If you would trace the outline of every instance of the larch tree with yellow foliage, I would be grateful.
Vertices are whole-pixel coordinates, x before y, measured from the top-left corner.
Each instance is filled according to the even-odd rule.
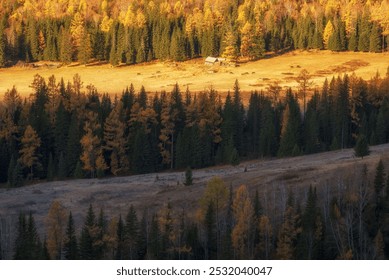
[[[241,259],[248,259],[252,258],[253,254],[253,238],[252,234],[254,215],[254,211],[246,185],[241,185],[237,190],[234,198],[232,207],[235,220],[235,225],[232,231],[232,243],[236,257],[236,258]]]
[[[67,216],[66,211],[64,207],[60,201],[54,200],[51,204],[48,214],[46,218],[47,230],[47,244],[49,253],[52,259],[61,259],[62,257],[64,239],[67,220]]]
[[[333,35],[334,31],[334,27],[331,21],[332,20],[328,20],[328,21],[325,27],[323,35],[323,42],[326,50],[327,48],[328,50],[329,40],[330,42],[330,37]]]
[[[90,172],[91,177],[93,178],[97,175],[101,175],[108,168],[104,158],[102,149],[101,140],[98,135],[98,131],[101,127],[97,120],[97,114],[93,112],[88,112],[86,121],[84,127],[85,134],[80,141],[82,148],[82,153],[80,158],[83,164],[83,169],[88,172]]]
[[[119,101],[109,115],[105,122],[104,129],[104,140],[105,144],[104,149],[110,153],[110,169],[111,173],[115,175],[124,174],[129,171],[129,163],[126,152],[126,141],[125,134],[126,126],[122,116],[123,114],[123,103]]]
[[[20,156],[19,160],[21,164],[30,170],[29,178],[33,179],[33,168],[34,166],[38,168],[42,166],[39,160],[39,154],[38,149],[41,144],[41,140],[35,130],[29,125],[28,125],[21,139],[21,143],[22,147],[19,152]]]

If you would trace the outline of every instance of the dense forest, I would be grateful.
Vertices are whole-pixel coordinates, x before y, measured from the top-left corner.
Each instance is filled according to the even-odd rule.
[[[236,1],[214,0],[216,1],[192,0],[173,1],[169,0],[140,0],[134,1],[112,0],[51,0],[47,1],[35,0],[2,0],[0,4],[0,66],[10,65],[20,60],[26,61],[49,60],[67,63],[78,61],[85,64],[94,61],[108,61],[113,65],[138,63],[158,59],[170,59],[178,61],[208,55],[223,56],[233,61],[238,58],[251,59],[261,58],[265,52],[281,52],[294,49],[327,49],[335,51],[348,51],[378,52],[387,50],[389,31],[389,4],[387,0],[335,0],[293,1],[289,0],[267,1],[242,0]]]
[[[45,237],[40,236],[33,215],[21,213],[15,224],[15,235],[13,239],[0,238],[0,254],[2,244],[12,241],[13,253],[11,257],[15,259],[132,259],[308,259],[387,259],[389,255],[389,181],[383,161],[380,160],[373,171],[367,170],[366,165],[359,165],[353,174],[342,176],[340,180],[329,182],[327,186],[299,188],[298,193],[285,189],[274,194],[275,188],[267,192],[251,193],[245,185],[234,188],[228,188],[223,180],[217,177],[208,181],[206,188],[195,209],[175,207],[170,201],[156,212],[150,211],[146,205],[138,214],[132,204],[125,215],[107,217],[102,209],[97,213],[91,204],[84,215],[84,223],[75,224],[71,210],[65,208],[60,201],[53,201],[45,219]],[[0,230],[7,230],[0,226]]]
[[[0,106],[0,183],[5,183],[12,188],[39,179],[89,178],[147,173],[170,169],[200,168],[218,164],[238,164],[241,159],[251,159],[276,156],[283,157],[353,147],[361,137],[371,145],[387,143],[389,139],[389,75],[382,78],[378,75],[367,82],[353,75],[334,78],[325,81],[321,89],[315,89],[313,93],[309,87],[310,77],[306,70],[302,70],[298,79],[299,88],[294,92],[290,88],[285,92],[275,85],[266,92],[252,92],[247,107],[243,105],[238,80],[234,85],[234,89],[223,101],[215,89],[192,94],[188,88],[183,93],[177,84],[171,92],[147,93],[144,86],[136,93],[132,85],[126,88],[120,96],[111,97],[107,94],[100,94],[92,84],[84,87],[79,75],[75,75],[72,82],[65,83],[62,78],[58,83],[53,75],[47,81],[37,74],[31,84],[32,92],[29,98],[22,100],[15,87],[6,92]]]
[[[224,100],[214,88],[195,93],[176,85],[168,92],[148,93],[145,87],[136,90],[131,84],[118,97],[102,93],[93,85],[84,85],[79,75],[66,82],[53,76],[47,79],[37,74],[31,84],[31,96],[22,99],[16,86],[6,91],[0,102],[0,187],[14,188],[41,181],[120,176],[169,170],[186,170],[186,186],[191,187],[191,170],[221,164],[237,165],[242,160],[276,157],[289,157],[357,146],[356,156],[369,154],[366,146],[389,143],[389,69],[366,82],[354,74],[334,77],[313,90],[310,74],[302,69],[297,79],[298,88],[285,90],[275,82],[265,91],[252,91],[248,104],[243,104],[239,81],[235,81],[233,89]],[[250,192],[246,185],[229,187],[219,178],[210,179],[196,209],[178,209],[169,203],[157,212],[138,213],[131,205],[125,216],[107,217],[101,209],[97,214],[91,204],[82,225],[75,225],[71,212],[58,201],[54,200],[47,216],[45,236],[39,235],[32,213],[21,213],[16,224],[16,237],[12,240],[15,259],[334,259],[389,259],[389,179],[387,162],[383,158],[372,172],[363,166],[354,174],[316,188],[310,187],[298,192],[287,190],[269,205],[266,193]],[[358,0],[268,1],[137,0],[48,0],[1,0],[0,5],[0,67],[12,65],[20,60],[30,62],[41,60],[88,63],[102,61],[115,65],[139,63],[159,59],[184,60],[207,55],[222,56],[232,61],[260,59],[267,52],[279,53],[294,49],[326,49],[336,51],[382,52],[388,50],[389,24],[389,1]],[[5,245],[0,230],[0,260]]]

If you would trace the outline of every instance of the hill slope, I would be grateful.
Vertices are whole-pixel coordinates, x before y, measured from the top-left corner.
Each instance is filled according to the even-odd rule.
[[[188,86],[191,91],[201,91],[212,87],[220,92],[225,92],[233,88],[234,81],[238,79],[242,90],[247,91],[264,89],[274,82],[278,82],[283,87],[296,86],[295,79],[303,68],[308,70],[312,76],[314,86],[321,87],[325,78],[329,78],[346,73],[350,74],[355,73],[358,77],[369,79],[379,72],[383,77],[386,73],[389,62],[389,53],[360,53],[349,52],[335,53],[328,51],[295,51],[283,55],[242,64],[238,67],[210,66],[205,66],[203,58],[179,63],[157,62],[112,68],[109,64],[90,66],[80,66],[53,68],[48,64],[41,63],[42,67],[34,68],[22,67],[0,68],[0,99],[6,90],[15,85],[17,89],[22,95],[27,96],[32,92],[30,86],[34,75],[38,74],[46,78],[54,74],[58,81],[62,76],[65,81],[71,81],[76,73],[80,75],[85,87],[91,83],[101,92],[107,92],[111,94],[120,94],[125,87],[133,83],[137,91],[143,84],[148,92],[152,92],[165,90],[170,91],[177,82],[183,91]]]
[[[103,208],[108,217],[116,216],[120,213],[124,216],[132,203],[141,214],[144,209],[156,211],[169,200],[176,209],[192,209],[197,207],[197,201],[202,195],[207,181],[215,176],[219,176],[226,182],[227,186],[237,187],[242,184],[246,184],[253,192],[256,188],[262,198],[269,189],[275,193],[282,191],[287,187],[291,187],[297,190],[311,185],[320,187],[325,183],[349,174],[353,174],[359,165],[366,164],[370,171],[374,170],[376,165],[380,158],[389,159],[389,144],[371,147],[371,155],[362,159],[354,157],[352,149],[343,150],[290,158],[256,160],[243,163],[236,167],[228,166],[221,166],[193,171],[194,185],[188,187],[183,185],[184,177],[184,172],[168,172],[113,178],[74,180],[42,183],[15,189],[0,189],[0,217],[8,217],[15,220],[20,211],[32,212],[38,224],[42,224],[52,201],[60,200],[67,209],[72,211],[75,218],[76,223],[81,223],[90,204],[97,208]],[[246,167],[247,172],[243,172]]]

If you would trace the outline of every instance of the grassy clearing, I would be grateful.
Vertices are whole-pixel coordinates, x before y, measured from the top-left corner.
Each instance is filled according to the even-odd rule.
[[[295,79],[302,69],[307,69],[312,76],[315,86],[321,87],[324,79],[346,73],[353,73],[365,79],[370,79],[378,72],[382,75],[386,74],[389,63],[389,53],[358,53],[350,52],[334,53],[330,51],[295,51],[277,57],[269,58],[253,62],[243,63],[236,67],[205,66],[203,58],[179,63],[155,61],[151,63],[129,66],[113,67],[108,64],[84,66],[74,66],[54,67],[41,62],[37,68],[17,66],[0,70],[0,96],[14,85],[22,95],[27,96],[32,92],[30,86],[34,75],[38,74],[46,78],[52,75],[56,76],[58,80],[62,77],[68,82],[78,72],[85,86],[91,84],[95,85],[100,92],[107,92],[111,94],[120,94],[125,87],[133,83],[138,90],[143,84],[148,92],[170,91],[173,85],[177,82],[182,89],[188,87],[192,91],[202,91],[212,87],[223,93],[233,89],[234,79],[238,79],[242,90],[248,92],[254,90],[266,89],[272,83],[277,82],[283,87],[292,87],[296,85]]]

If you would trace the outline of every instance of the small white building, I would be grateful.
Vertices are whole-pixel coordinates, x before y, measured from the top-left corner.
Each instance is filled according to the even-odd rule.
[[[214,65],[219,62],[218,58],[209,56],[205,59],[205,65],[209,65],[210,66]]]

